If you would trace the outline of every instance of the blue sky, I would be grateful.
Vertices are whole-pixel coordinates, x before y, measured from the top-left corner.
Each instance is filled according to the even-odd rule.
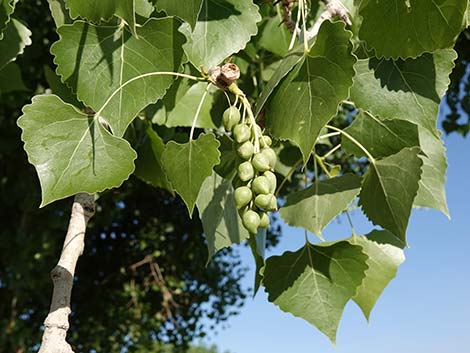
[[[448,171],[447,194],[452,220],[435,211],[414,209],[408,231],[409,247],[406,251],[407,261],[400,267],[398,275],[387,288],[377,303],[368,325],[355,303],[347,303],[338,333],[336,350],[330,343],[328,339],[307,322],[281,311],[267,300],[266,294],[261,290],[254,300],[248,300],[240,315],[231,319],[226,328],[211,336],[209,343],[214,343],[223,351],[227,350],[233,353],[407,353],[470,353],[470,138],[465,139],[457,135],[443,136],[448,152],[449,167]],[[304,243],[304,235],[302,230],[285,226],[281,244],[268,255],[279,254],[286,250],[297,250]],[[345,217],[338,222],[334,221],[325,232],[326,240],[350,236],[350,228]],[[357,209],[352,214],[353,223],[358,234],[366,234],[372,227]],[[240,250],[246,264],[251,267],[245,282],[246,287],[251,285],[254,265],[246,248]]]

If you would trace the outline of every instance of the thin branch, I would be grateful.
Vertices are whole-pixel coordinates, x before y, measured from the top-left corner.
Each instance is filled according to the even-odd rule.
[[[66,337],[69,326],[68,316],[71,312],[70,305],[74,274],[76,266],[79,256],[83,253],[85,234],[88,221],[94,214],[95,210],[94,199],[93,195],[81,193],[75,196],[69,223],[68,229],[59,261],[55,268],[51,271],[51,275],[54,286],[50,309],[49,313],[44,322],[45,328],[39,353],[74,353],[71,347],[66,341]]]
[[[347,10],[340,0],[323,0],[326,6],[326,8],[314,24],[311,29],[308,30],[305,36],[307,43],[311,39],[315,37],[318,33],[322,23],[327,20],[335,18],[339,18],[348,25],[353,25],[349,17]]]

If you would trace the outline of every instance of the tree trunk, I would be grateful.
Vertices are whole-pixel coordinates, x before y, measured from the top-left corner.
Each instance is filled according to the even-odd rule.
[[[88,194],[82,193],[75,196],[68,229],[59,261],[55,268],[51,271],[51,275],[54,286],[50,309],[49,313],[44,322],[45,330],[43,334],[42,341],[39,353],[74,353],[71,347],[66,341],[66,337],[69,326],[68,317],[71,311],[70,306],[73,279],[77,261],[84,249],[84,241],[87,223],[94,214],[95,210],[94,200],[94,196]]]

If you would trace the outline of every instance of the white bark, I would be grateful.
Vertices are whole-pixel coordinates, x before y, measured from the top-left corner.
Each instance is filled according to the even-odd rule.
[[[88,221],[95,213],[94,199],[93,195],[82,193],[75,196],[68,229],[59,261],[55,268],[51,271],[51,275],[54,286],[50,309],[49,313],[44,322],[45,330],[43,334],[42,341],[39,353],[74,353],[71,347],[66,341],[66,336],[69,326],[68,318],[71,311],[70,304],[74,273],[79,256],[83,253],[86,228]]]
[[[350,26],[352,24],[349,18],[348,12],[347,10],[340,0],[323,0],[326,6],[326,8],[312,27],[312,28],[307,31],[306,36],[307,41],[311,39],[317,35],[321,25],[325,21],[337,17]]]

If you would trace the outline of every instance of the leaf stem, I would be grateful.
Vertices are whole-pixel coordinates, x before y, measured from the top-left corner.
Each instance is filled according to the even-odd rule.
[[[287,181],[290,176],[292,175],[296,168],[300,165],[303,160],[303,158],[301,158],[297,161],[296,161],[284,178],[283,180],[277,189],[275,193],[275,194],[277,197],[280,191]]]
[[[326,125],[327,128],[335,131],[339,132],[347,138],[352,142],[358,146],[366,155],[372,164],[375,164],[375,159],[370,153],[362,144],[349,134],[344,131],[340,129],[330,125]]]
[[[140,79],[153,76],[173,76],[185,78],[196,81],[208,81],[208,79],[203,77],[198,77],[186,74],[174,72],[151,72],[149,73],[143,74],[132,78],[125,82],[116,89],[108,98],[99,110],[95,113],[95,117],[99,117],[104,110],[111,101],[115,96],[117,94],[125,87],[131,83]]]
[[[199,115],[202,108],[202,106],[207,95],[210,87],[211,83],[208,83],[199,103],[196,111],[195,114],[191,128],[189,137],[189,141],[192,141],[193,139],[194,132]]]

